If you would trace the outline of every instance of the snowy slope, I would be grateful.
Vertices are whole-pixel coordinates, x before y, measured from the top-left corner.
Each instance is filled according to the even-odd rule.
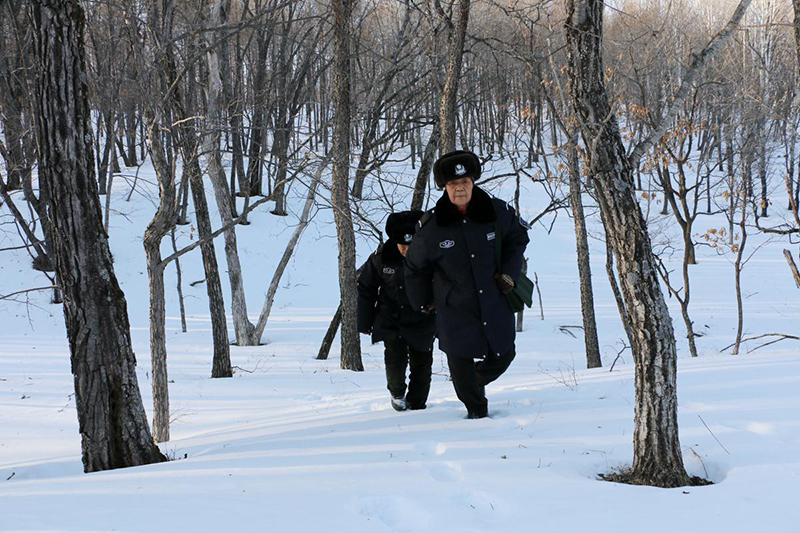
[[[530,266],[541,282],[545,319],[530,311],[517,343],[518,357],[507,374],[487,388],[492,419],[463,420],[464,410],[447,381],[443,354],[435,352],[434,381],[427,411],[397,413],[390,408],[383,374],[382,347],[363,342],[365,373],[341,372],[336,344],[328,361],[313,360],[338,299],[335,231],[329,209],[318,210],[284,278],[265,335],[269,344],[251,348],[232,347],[233,364],[239,367],[233,379],[211,380],[211,336],[204,285],[187,285],[203,277],[198,251],[182,261],[190,332],[180,333],[173,267],[168,268],[168,338],[173,440],[163,446],[175,462],[86,475],[82,471],[69,361],[60,307],[49,304],[46,292],[31,295],[30,305],[3,302],[0,306],[0,531],[440,531],[745,531],[800,532],[800,513],[795,502],[800,482],[800,349],[788,341],[735,357],[718,352],[734,340],[736,317],[732,264],[709,249],[699,247],[699,264],[692,268],[692,319],[706,335],[698,340],[699,359],[690,360],[678,307],[671,307],[679,348],[680,425],[684,459],[690,473],[714,480],[713,486],[670,490],[617,485],[596,480],[598,474],[630,463],[632,457],[633,371],[628,350],[609,372],[624,336],[604,273],[604,244],[591,241],[598,321],[605,369],[584,370],[583,339],[562,332],[560,326],[581,324],[572,223],[562,212],[549,236],[542,225],[531,230]],[[127,296],[144,406],[150,411],[147,282],[140,236],[154,211],[153,173],[145,168],[129,203],[130,184],[117,177],[112,201],[111,239],[116,271]],[[760,250],[744,271],[746,330],[752,334],[779,332],[797,334],[800,315],[797,291],[780,253],[785,244],[774,241]],[[255,317],[297,216],[273,217],[265,208],[251,217],[253,224],[238,229],[250,315]],[[45,284],[23,251],[0,254],[0,294]],[[522,191],[523,212],[532,217],[545,201],[532,183]],[[359,261],[365,259],[376,243],[359,239]],[[290,204],[299,210],[304,187],[295,185]],[[699,230],[725,225],[721,220],[708,219]],[[192,228],[182,227],[181,242],[188,243]],[[392,192],[400,206],[405,193],[399,187]],[[224,272],[222,242],[218,242],[218,259]],[[511,198],[507,184],[497,195]]]

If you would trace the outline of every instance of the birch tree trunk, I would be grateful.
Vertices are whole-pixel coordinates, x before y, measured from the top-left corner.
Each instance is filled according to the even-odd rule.
[[[332,201],[338,238],[339,256],[338,267],[342,309],[341,318],[341,367],[348,370],[363,371],[360,346],[356,323],[356,310],[357,294],[356,290],[355,241],[352,218],[349,201],[350,147],[350,50],[349,43],[351,30],[352,0],[333,0],[334,22],[334,72],[333,76],[334,110],[334,128]]]
[[[569,78],[574,108],[578,116],[596,187],[596,196],[606,224],[606,232],[616,256],[622,294],[631,320],[636,392],[633,466],[628,481],[632,483],[666,487],[686,486],[691,481],[684,468],[678,433],[676,380],[677,364],[676,344],[672,323],[659,282],[647,228],[635,196],[633,169],[627,157],[614,111],[610,106],[605,86],[602,56],[603,4],[601,0],[568,0],[566,28]]]
[[[207,37],[208,50],[206,55],[207,59],[207,108],[206,112],[207,122],[206,132],[203,139],[204,151],[207,155],[208,174],[212,183],[220,217],[223,225],[227,225],[233,218],[234,208],[226,175],[222,163],[219,135],[223,125],[223,119],[220,109],[220,103],[222,95],[222,83],[219,60],[216,49],[213,45],[214,33],[209,33]],[[224,233],[225,250],[232,301],[232,314],[237,346],[257,346],[259,338],[254,333],[254,326],[248,319],[245,293],[234,225]],[[212,9],[210,23],[212,27],[220,27],[223,23],[221,12],[223,0],[215,0]]]
[[[567,69],[573,101],[596,186],[596,194],[608,238],[616,256],[622,293],[630,319],[635,370],[636,398],[633,465],[625,480],[631,483],[667,487],[683,486],[691,482],[683,466],[677,423],[677,394],[676,387],[677,357],[674,331],[658,278],[657,269],[645,221],[636,199],[633,173],[643,154],[662,138],[690,91],[693,81],[704,65],[733,33],[751,0],[740,0],[729,22],[711,40],[700,53],[694,54],[677,92],[649,135],[636,146],[629,158],[626,154],[615,112],[610,106],[605,84],[602,54],[604,4],[602,0],[567,0],[565,25],[568,61]]]
[[[90,472],[166,461],[152,439],[137,382],[125,297],[115,277],[107,236],[102,228],[101,211],[95,178],[85,82],[84,41],[84,12],[76,0],[38,0],[31,3],[36,59],[41,69],[36,84],[36,124],[40,158],[39,177],[49,192],[46,200],[52,226],[51,236],[56,268],[64,293],[64,313],[70,349],[84,470]]]

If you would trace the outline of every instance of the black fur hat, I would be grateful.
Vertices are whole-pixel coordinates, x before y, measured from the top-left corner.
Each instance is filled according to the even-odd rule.
[[[475,181],[479,179],[481,172],[481,164],[479,158],[473,152],[461,150],[457,150],[448,153],[442,156],[434,163],[433,170],[435,183],[438,188],[444,188],[448,181],[459,179],[463,177],[470,177]]]
[[[412,240],[414,234],[416,230],[416,225],[424,212],[417,210],[392,213],[388,216],[386,223],[386,232],[390,239],[401,244],[409,244]]]

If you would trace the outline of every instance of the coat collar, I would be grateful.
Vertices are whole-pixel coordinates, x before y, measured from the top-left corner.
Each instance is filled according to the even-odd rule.
[[[476,223],[490,223],[496,221],[496,216],[491,196],[480,188],[476,186],[473,187],[472,197],[468,206],[466,216]],[[435,210],[436,221],[439,226],[447,226],[460,221],[463,217],[454,204],[452,204],[446,192],[437,202]]]
[[[382,246],[380,251],[381,259],[384,264],[393,264],[402,263],[404,258],[397,247],[397,242],[389,238]]]

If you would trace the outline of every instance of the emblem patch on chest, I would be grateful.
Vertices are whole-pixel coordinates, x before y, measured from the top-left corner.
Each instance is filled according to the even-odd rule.
[[[447,249],[452,248],[455,244],[456,243],[452,240],[444,240],[439,243],[439,247],[443,249]]]
[[[494,240],[496,235],[495,236],[495,232],[491,232],[486,234],[487,241],[489,241]]]
[[[383,269],[383,273],[387,275],[391,275],[395,273],[395,269],[390,267],[384,267]]]

